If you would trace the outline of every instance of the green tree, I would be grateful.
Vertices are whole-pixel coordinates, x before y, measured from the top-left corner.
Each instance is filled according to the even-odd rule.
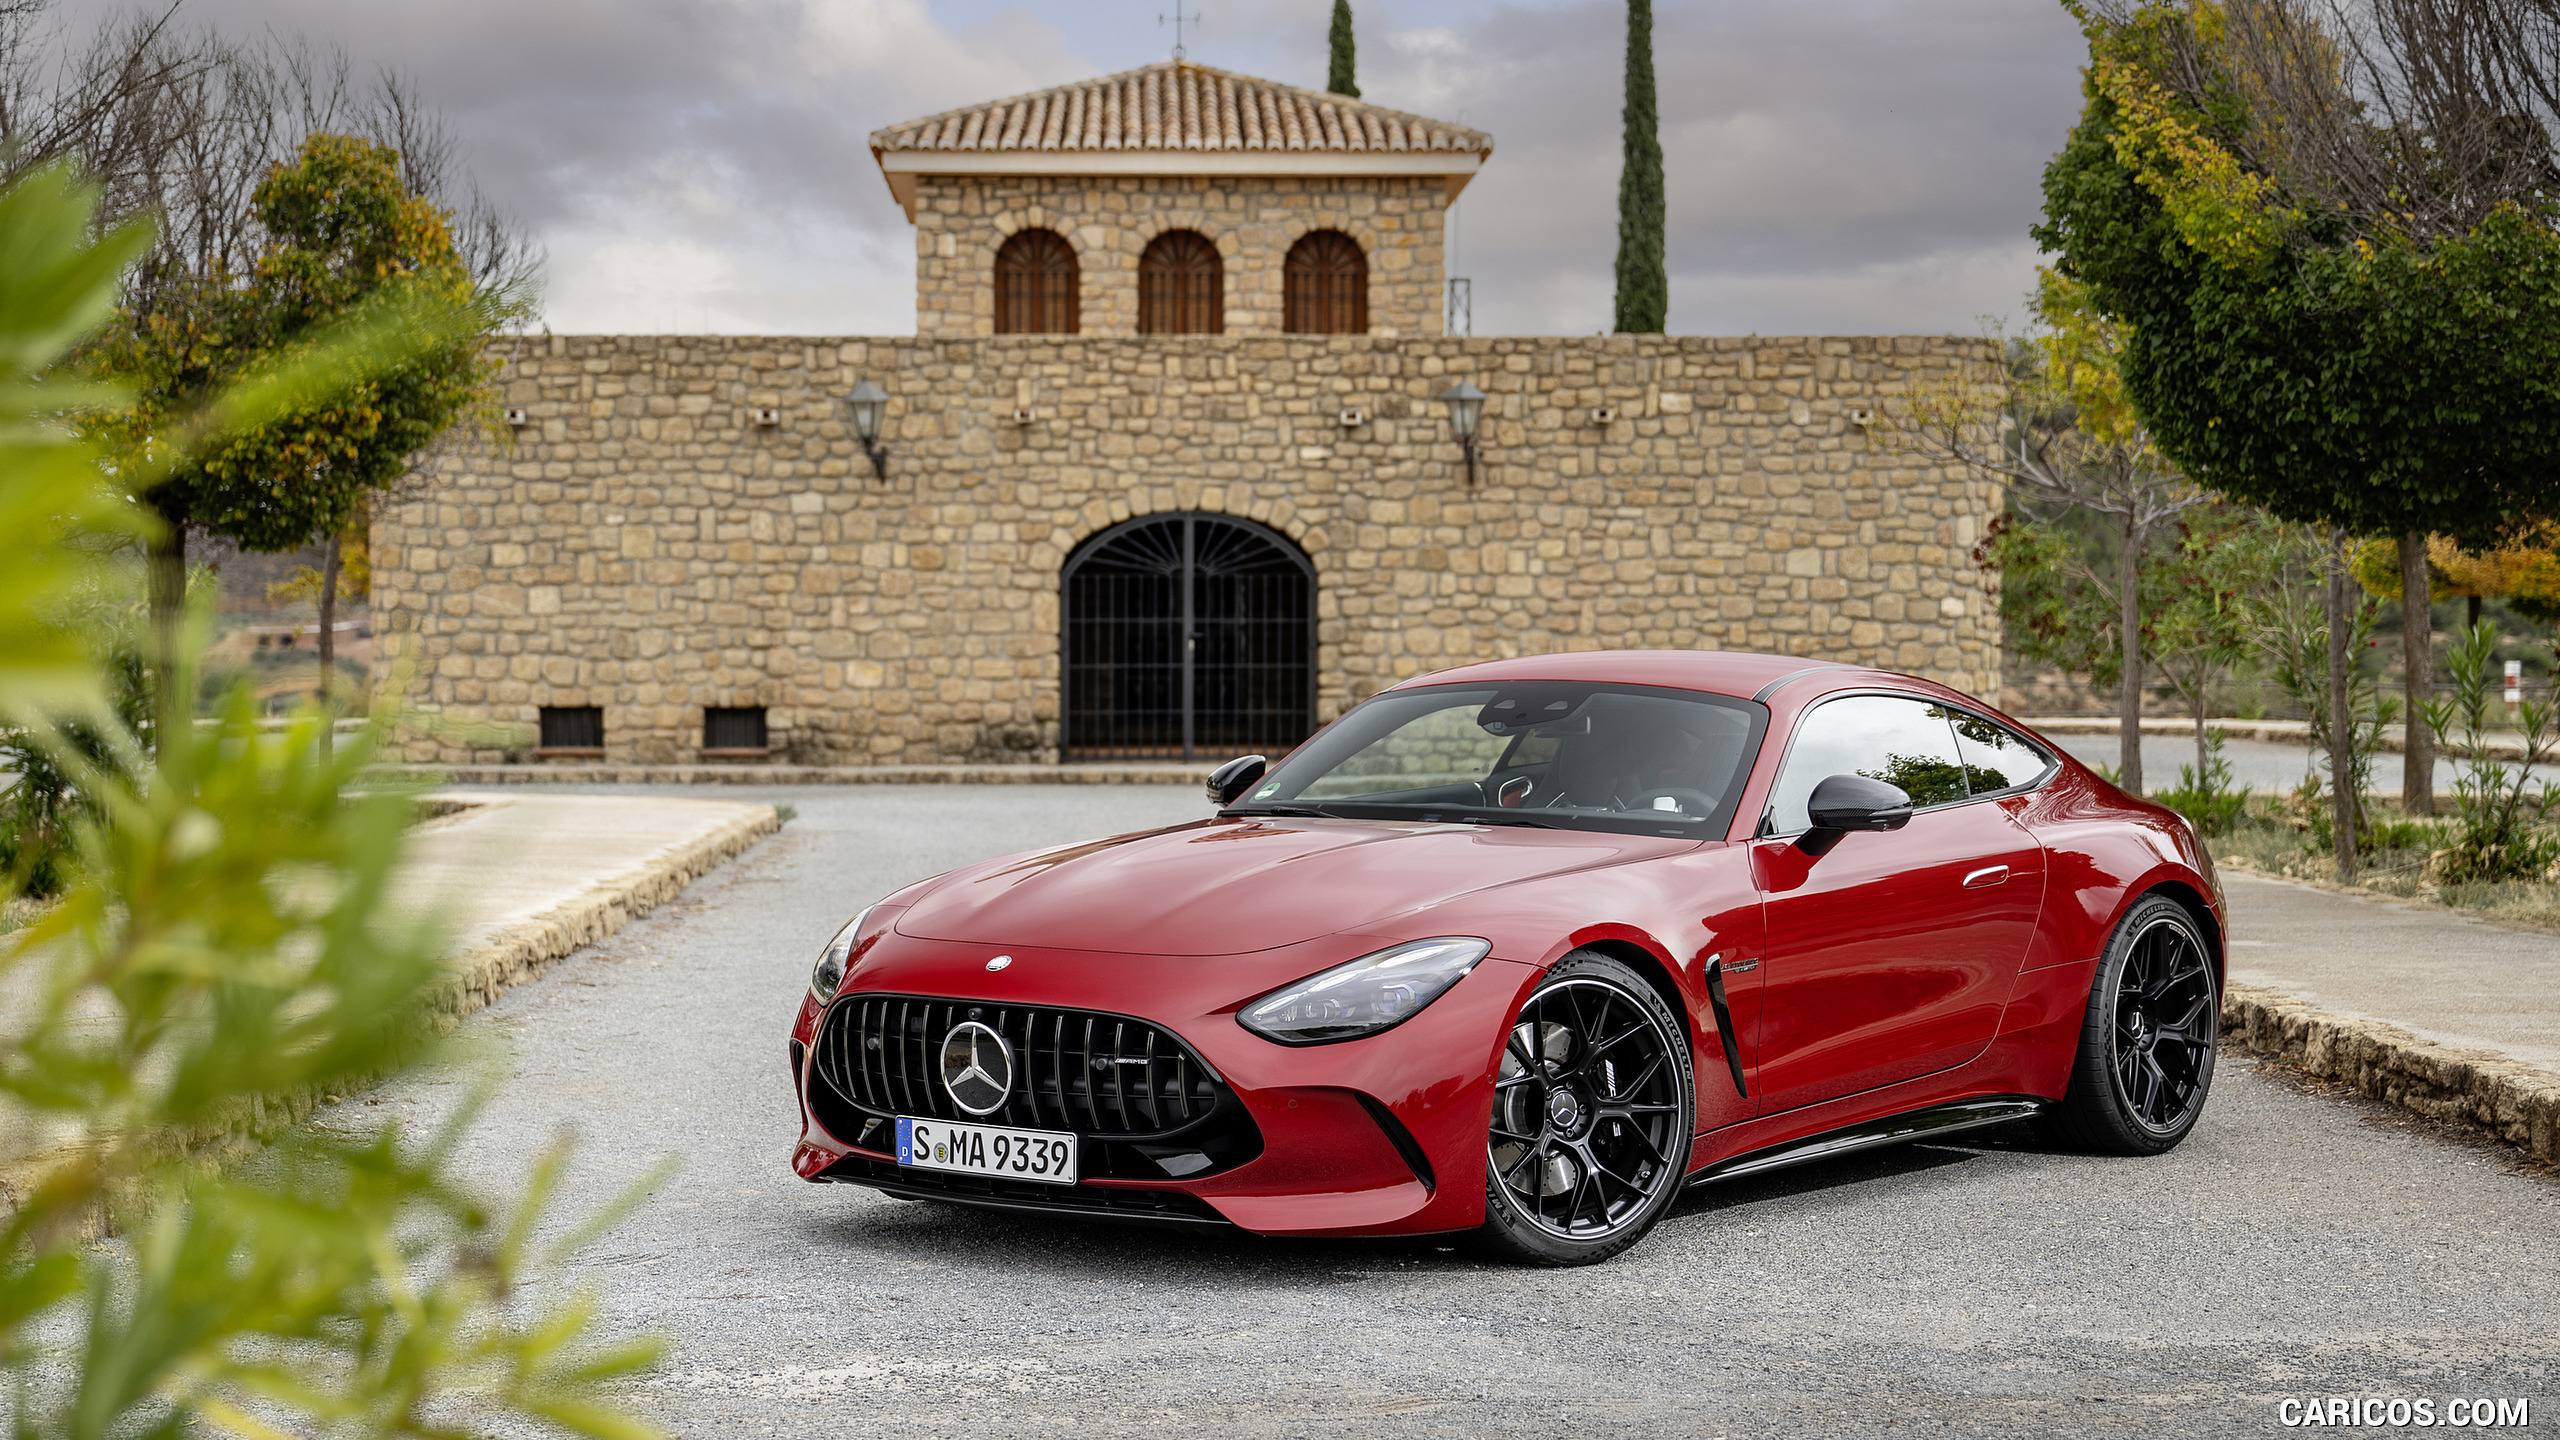
[[[458,1127],[417,1142],[363,1113],[289,1131],[252,1156],[242,1144],[328,1095],[419,1062],[431,1049],[424,1004],[445,982],[438,928],[384,904],[413,814],[408,798],[375,784],[357,789],[371,746],[324,747],[325,714],[309,711],[286,733],[261,732],[248,692],[234,691],[217,726],[165,726],[152,752],[114,714],[80,598],[113,560],[113,543],[147,539],[158,519],[127,498],[200,449],[309,409],[325,388],[382,379],[415,359],[396,328],[355,331],[254,383],[207,396],[192,429],[163,431],[148,453],[111,455],[53,421],[116,398],[54,377],[69,347],[112,310],[119,274],[148,244],[140,223],[92,233],[97,197],[56,166],[0,191],[0,527],[12,547],[0,574],[0,720],[55,739],[80,723],[118,763],[102,767],[80,743],[52,746],[104,819],[74,819],[83,858],[73,885],[37,920],[0,941],[0,1161],[9,1206],[0,1219],[0,1360],[13,1374],[10,1432],[29,1439],[179,1434],[441,1436],[542,1423],[580,1434],[629,1440],[656,1432],[615,1408],[607,1387],[656,1353],[652,1342],[594,1340],[595,1299],[556,1285],[560,1264],[612,1213],[546,1241],[543,1211],[564,1157],[544,1154],[518,1202],[476,1195],[452,1165]],[[470,330],[460,313],[439,327],[416,315],[431,345]],[[88,1239],[102,1220],[129,1236],[120,1254]]]
[[[1652,46],[1651,0],[1629,0],[1622,128],[1622,170],[1618,201],[1619,219],[1614,330],[1619,333],[1658,334],[1667,330],[1666,210],[1663,159],[1660,145]]]
[[[2065,529],[2013,509],[1993,519],[1971,557],[1996,588],[2006,649],[2028,662],[2090,677],[2093,685],[2113,685],[2120,676],[2121,651],[2116,628],[2122,616],[2112,584],[2102,577]]]
[[[1349,0],[1335,0],[1329,31],[1329,55],[1328,92],[1359,99],[1361,93],[1356,83],[1356,47],[1352,14]]]
[[[2293,547],[2287,526],[2240,506],[2201,507],[2181,519],[2177,543],[2160,557],[2159,574],[2149,585],[2160,597],[2149,605],[2149,645],[2159,657],[2159,665],[2192,715],[2197,777],[2210,776],[2213,765],[2207,721],[2213,688],[2256,649],[2261,629],[2255,605],[2279,583]]]
[[[2448,224],[2432,209],[2423,225],[2402,208],[2348,205],[2309,182],[2305,168],[2273,162],[2301,115],[2263,101],[2322,66],[2336,73],[2355,39],[2339,32],[2304,36],[2283,69],[2263,50],[2239,46],[2224,8],[2147,3],[2115,9],[2079,6],[2092,50],[2085,115],[2045,175],[2046,220],[2033,234],[2127,336],[2120,366],[2126,390],[2161,447],[2201,483],[2289,520],[2332,527],[2330,722],[2349,726],[2345,535],[2443,535],[2485,549],[2548,507],[2560,449],[2560,214],[2548,192],[2497,195]],[[2371,116],[2332,73],[2328,128],[2393,131],[2390,115]],[[2341,878],[2353,879],[2356,861],[2349,786],[2332,784]]]
[[[174,654],[189,528],[225,536],[252,550],[281,551],[340,535],[370,497],[397,481],[412,456],[486,399],[494,369],[481,350],[484,337],[519,312],[512,296],[476,285],[439,210],[404,184],[396,152],[356,137],[318,133],[259,186],[251,202],[265,245],[252,276],[217,274],[162,289],[147,312],[130,308],[93,353],[96,374],[130,387],[133,403],[98,417],[92,428],[129,464],[169,461],[142,497],[159,519],[151,563],[155,642],[163,658]],[[398,362],[206,446],[172,444],[220,386],[272,374],[356,321],[408,332]],[[320,587],[323,684],[330,670],[335,584]],[[425,318],[460,313],[473,320],[461,333],[430,333]],[[163,707],[179,703],[163,678]]]
[[[2016,506],[2034,519],[2076,511],[2109,528],[2113,549],[2112,618],[2058,609],[2043,619],[2114,637],[2116,655],[2109,661],[2063,662],[2119,689],[2119,784],[2139,794],[2144,788],[2140,735],[2145,656],[2144,575],[2153,547],[2179,516],[2208,498],[2161,452],[2126,395],[2117,365],[2126,342],[2122,329],[2094,309],[2084,288],[2047,270],[2032,300],[2038,330],[2003,347],[2003,363],[1988,373],[1962,370],[1887,411],[1900,445],[1964,466],[2005,486]],[[2071,578],[2096,582],[2084,562]]]

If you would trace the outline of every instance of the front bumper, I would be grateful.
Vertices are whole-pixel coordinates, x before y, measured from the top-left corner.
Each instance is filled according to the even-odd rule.
[[[890,935],[847,976],[839,1004],[882,993],[1129,1014],[1173,1033],[1213,1069],[1260,1135],[1258,1155],[1197,1178],[1154,1180],[1092,1175],[1072,1189],[987,1182],[899,1168],[877,1134],[867,1146],[823,1123],[847,1108],[826,1092],[809,1055],[826,1011],[806,998],[793,1030],[791,1051],[804,1124],[793,1167],[805,1179],[842,1181],[965,1203],[1095,1218],[1227,1224],[1269,1235],[1393,1235],[1469,1229],[1482,1222],[1485,1136],[1504,1029],[1540,972],[1532,966],[1489,958],[1418,1015],[1381,1035],[1329,1045],[1290,1048],[1261,1039],[1235,1023],[1236,1009],[1270,989],[1407,937],[1337,937],[1245,956],[1211,958],[1110,955],[1008,947],[1014,963],[1000,974],[985,971],[989,947]]]

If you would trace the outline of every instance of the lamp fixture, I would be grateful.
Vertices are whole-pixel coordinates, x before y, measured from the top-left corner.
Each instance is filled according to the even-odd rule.
[[[1462,380],[1438,397],[1448,411],[1450,423],[1461,444],[1465,456],[1468,488],[1472,489],[1477,484],[1477,433],[1486,393],[1468,381]]]
[[[855,434],[873,465],[876,479],[886,480],[887,449],[877,442],[889,395],[872,380],[865,379],[843,398]]]
[[[1592,424],[1604,426],[1614,422],[1618,415],[1617,407],[1609,405],[1594,406],[1588,413]]]

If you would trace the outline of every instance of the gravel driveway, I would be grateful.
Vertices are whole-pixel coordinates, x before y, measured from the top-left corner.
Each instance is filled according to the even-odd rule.
[[[2484,1147],[2450,1142],[2261,1076],[2226,1055],[2211,1109],[2182,1149],[2150,1162],[2050,1154],[2007,1132],[1866,1155],[1696,1192],[1636,1251],[1593,1269],[1545,1273],[1484,1263],[1447,1241],[1328,1243],[1189,1236],[978,1214],[797,1181],[785,1166],[794,1128],[783,1033],[817,946],[852,909],[899,884],[998,851],[1196,817],[1204,806],[1190,787],[856,787],[772,793],[801,812],[780,837],[693,887],[679,903],[506,997],[467,1026],[512,1058],[513,1074],[470,1142],[470,1164],[499,1181],[563,1126],[581,1140],[571,1203],[591,1202],[669,1151],[682,1175],[590,1253],[616,1322],[666,1332],[677,1346],[644,1401],[684,1435],[829,1434],[1614,1435],[2275,1434],[2281,1396],[2530,1396],[2537,1434],[2560,1421],[2560,1189]],[[465,1076],[414,1082],[383,1097],[422,1119],[463,1093]]]

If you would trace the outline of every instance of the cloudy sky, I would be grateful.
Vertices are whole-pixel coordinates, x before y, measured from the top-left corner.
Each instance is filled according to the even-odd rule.
[[[1173,0],[185,0],[182,16],[224,28],[294,31],[412,76],[463,137],[478,182],[548,250],[545,323],[560,332],[899,333],[913,331],[911,234],[867,151],[865,135],[886,123],[1165,58]],[[2032,274],[2038,173],[2078,112],[2079,35],[2055,0],[1657,0],[1656,51],[1669,189],[1672,330],[1687,333],[1973,333],[1987,316],[2017,316]],[[1455,273],[1474,277],[1476,333],[1593,333],[1610,320],[1625,7],[1611,0],[1355,0],[1365,98],[1490,130],[1496,154],[1457,208]],[[1191,0],[1190,57],[1212,65],[1321,88],[1330,0]],[[111,0],[62,0],[72,17],[105,12]]]

